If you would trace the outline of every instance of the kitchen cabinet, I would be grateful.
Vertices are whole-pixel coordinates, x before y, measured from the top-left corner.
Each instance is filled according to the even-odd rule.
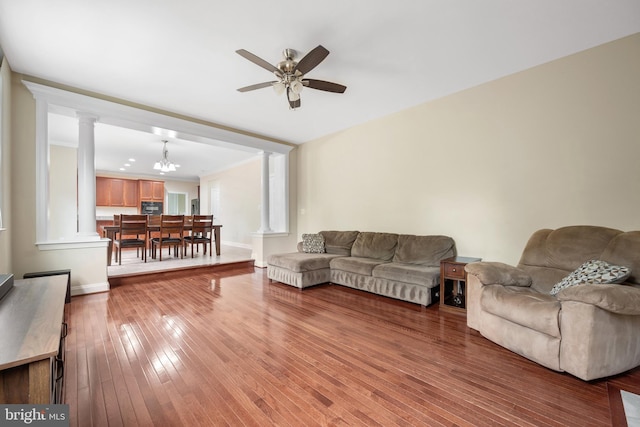
[[[110,193],[111,183],[109,178],[96,177],[96,206],[110,206],[110,198],[111,200]]]
[[[110,179],[110,206],[124,206],[124,181],[121,179]]]
[[[96,206],[128,207],[138,207],[138,180],[133,180],[116,178],[102,177],[96,177]]]
[[[160,202],[164,201],[164,181],[139,180],[139,197],[140,201],[155,201]]]
[[[130,180],[126,179],[128,180],[124,180],[124,190],[123,199],[125,207],[138,207],[139,203],[138,196],[138,184],[137,180]]]

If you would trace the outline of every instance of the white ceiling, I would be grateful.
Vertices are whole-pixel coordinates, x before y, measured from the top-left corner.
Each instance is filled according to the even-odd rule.
[[[640,2],[636,0],[407,0],[397,3],[366,0],[280,1],[249,0],[223,1],[207,0],[115,0],[96,2],[84,0],[0,0],[0,44],[13,71],[181,114],[292,143],[298,144],[613,40],[640,32]],[[283,48],[293,48],[303,55],[321,43],[332,53],[306,76],[347,85],[344,95],[305,89],[302,93],[302,108],[290,112],[285,98],[268,88],[245,93],[236,92],[237,88],[274,79],[272,74],[234,53],[238,49],[245,49],[274,64],[280,61]],[[157,135],[152,142],[159,158],[162,149]],[[170,158],[180,153],[179,146],[170,148]]]
[[[112,174],[134,175],[140,177],[158,178],[163,175],[162,179],[199,181],[199,177],[257,158],[258,150],[244,149],[233,149],[217,144],[212,140],[201,139],[209,143],[201,143],[174,137],[162,137],[150,132],[123,128],[102,123],[95,123],[95,168],[99,175]],[[78,119],[70,116],[50,113],[48,121],[50,144],[77,148],[78,134]],[[162,159],[163,139],[167,139],[168,159],[178,166],[175,172],[162,173],[153,169],[155,162]]]

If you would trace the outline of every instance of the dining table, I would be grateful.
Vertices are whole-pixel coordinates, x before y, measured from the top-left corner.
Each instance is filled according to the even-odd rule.
[[[111,266],[113,250],[113,242],[117,233],[121,230],[118,225],[105,225],[101,226],[103,233],[103,237],[110,239],[111,243],[107,247],[107,266]],[[223,226],[219,224],[212,224],[213,232],[213,237],[215,241],[215,247],[216,255],[220,256],[221,251],[220,246],[220,228]],[[149,233],[160,231],[160,225],[150,225],[146,226]],[[192,231],[192,224],[185,222],[184,227],[184,231]]]

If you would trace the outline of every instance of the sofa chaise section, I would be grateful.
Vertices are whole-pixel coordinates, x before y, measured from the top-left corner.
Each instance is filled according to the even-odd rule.
[[[302,252],[302,244],[298,243],[298,252],[272,255],[267,258],[267,274],[269,279],[290,285],[301,289],[330,281],[330,268],[329,264],[332,259],[350,255],[352,246],[358,235],[358,231],[322,231],[318,233],[323,236],[325,243],[325,253],[308,253]]]

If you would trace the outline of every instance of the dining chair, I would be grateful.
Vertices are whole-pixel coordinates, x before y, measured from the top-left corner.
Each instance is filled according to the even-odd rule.
[[[159,232],[158,237],[151,238],[152,258],[156,259],[156,249],[160,248],[159,256],[159,260],[162,261],[162,246],[174,247],[174,256],[177,256],[179,247],[181,251],[180,256],[182,259],[184,255],[184,215],[166,215],[162,214],[160,218]]]
[[[120,224],[120,214],[114,214],[113,225],[115,226],[119,226]],[[112,251],[115,255],[116,260],[114,261],[118,262],[119,257],[118,256],[118,252],[116,249],[116,247],[114,241],[111,242],[112,247]]]
[[[196,245],[203,244],[203,254],[206,255],[207,251],[207,243],[209,246],[209,255],[212,256],[213,226],[213,215],[193,215],[192,218],[191,233],[184,238],[185,250],[187,244],[191,244],[191,257],[194,258],[194,246],[199,247]]]
[[[142,249],[142,257],[145,263],[147,260],[146,252],[147,244],[147,215],[133,215],[121,214],[119,220],[119,229],[113,242],[114,246],[118,248],[116,255],[119,265],[121,265],[122,257],[122,248],[129,248],[135,247],[137,250]]]
[[[155,238],[159,237],[159,230],[161,215],[148,215],[148,237],[149,243],[151,246],[151,242],[153,238]],[[151,250],[151,247],[148,249]]]

